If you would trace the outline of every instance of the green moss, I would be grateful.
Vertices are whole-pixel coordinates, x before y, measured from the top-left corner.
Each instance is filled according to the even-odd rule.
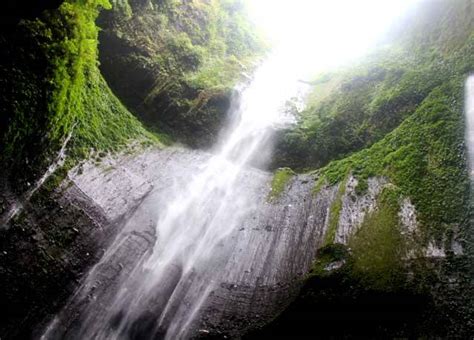
[[[329,215],[328,228],[324,237],[324,241],[323,245],[326,246],[334,242],[337,231],[339,220],[340,215],[342,208],[342,199],[344,195],[346,188],[347,181],[350,175],[346,174],[346,176],[342,182],[339,185],[338,191],[334,200],[330,208]]]
[[[317,196],[321,190],[327,183],[326,184],[326,179],[324,176],[320,176],[316,182],[312,191],[313,196]]]
[[[0,69],[0,78],[13,92],[0,98],[2,115],[1,143],[4,149],[1,156],[3,163],[8,159],[9,170],[14,176],[13,180],[18,184],[17,191],[22,192],[26,183],[34,181],[55,158],[57,153],[67,136],[71,135],[67,148],[68,159],[64,167],[69,168],[79,160],[89,156],[91,151],[115,151],[127,146],[134,140],[138,140],[142,145],[147,144],[158,143],[158,138],[145,130],[141,125],[121,104],[114,96],[101,76],[97,67],[97,57],[98,29],[94,22],[101,8],[111,8],[107,0],[84,1],[70,0],[62,3],[58,8],[45,11],[39,18],[20,21],[11,31],[7,30],[0,36],[0,43],[8,56]]]
[[[344,180],[349,170],[361,181],[365,181],[372,176],[383,176],[388,178],[399,187],[403,195],[411,198],[417,209],[420,226],[426,237],[434,237],[439,241],[452,223],[461,223],[468,209],[468,179],[466,167],[463,134],[464,130],[462,113],[463,109],[463,78],[457,78],[433,91],[410,118],[405,121],[396,129],[381,141],[371,147],[343,160],[333,162],[319,172],[330,184],[335,184]]]
[[[196,1],[175,1],[157,2],[150,6],[131,1],[133,15],[127,21],[119,7],[101,18],[101,24],[104,29],[101,33],[101,70],[114,91],[124,103],[152,129],[168,133],[178,140],[194,147],[206,147],[214,142],[225,119],[225,113],[230,105],[230,99],[234,86],[245,78],[243,72],[251,73],[255,67],[257,59],[265,53],[266,49],[262,39],[248,19],[243,1],[237,0],[218,0],[208,1],[198,0]]]
[[[386,289],[397,288],[404,282],[403,267],[403,258],[406,251],[402,234],[399,225],[398,211],[399,211],[400,190],[392,187],[386,189],[380,194],[375,211],[368,213],[359,229],[351,238],[348,243],[351,250],[353,265],[352,264],[353,275],[361,280],[365,286],[383,290]]]
[[[284,191],[287,185],[292,178],[295,174],[292,169],[288,168],[282,168],[277,170],[274,174],[271,184],[271,190],[268,197],[268,202],[273,202],[277,200],[281,195]]]
[[[358,180],[357,186],[355,188],[355,193],[360,196],[366,194],[369,186],[368,185],[368,178],[363,177],[359,177]]]
[[[159,137],[151,133],[146,131],[136,118],[132,116],[112,93],[96,68],[89,73],[86,85],[82,89],[81,96],[82,110],[77,112],[77,122],[75,128],[76,133],[72,145],[72,151],[74,156],[78,158],[82,155],[88,153],[91,148],[104,154],[104,151],[117,151],[122,149],[132,143],[144,146],[155,144],[160,145]]]
[[[346,246],[342,244],[337,244],[331,243],[324,246],[319,249],[317,255],[316,259],[313,264],[313,265],[309,274],[309,278],[316,276],[322,277],[334,274],[327,269],[329,265],[335,262],[345,262],[349,259],[350,255],[348,250]]]
[[[424,2],[416,12],[419,22],[415,22],[410,18],[403,22],[408,26],[402,29],[407,35],[395,35],[386,47],[382,48],[359,63],[331,73],[322,75],[315,81],[313,93],[309,96],[306,110],[302,113],[297,127],[286,132],[278,143],[275,162],[277,166],[289,166],[296,169],[318,168],[326,165],[332,160],[344,158],[355,152],[371,146],[396,128],[403,120],[412,115],[433,90],[449,82],[454,78],[465,76],[474,69],[473,55],[474,51],[474,12],[468,0],[461,0],[452,2]]]

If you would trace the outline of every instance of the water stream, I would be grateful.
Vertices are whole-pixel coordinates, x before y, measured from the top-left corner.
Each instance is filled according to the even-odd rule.
[[[256,210],[255,195],[241,185],[245,170],[251,160],[267,154],[271,144],[272,126],[292,119],[283,110],[285,101],[296,94],[302,85],[281,58],[273,57],[261,66],[248,86],[240,89],[229,113],[231,117],[229,126],[224,129],[212,155],[190,178],[183,182],[170,183],[169,187],[150,195],[127,222],[98,264],[93,267],[86,277],[84,282],[61,313],[52,321],[41,339],[128,339],[151,338],[180,339],[191,337],[203,307],[225,276],[232,276],[234,271],[240,274],[244,270],[238,265],[228,265],[238,240],[229,236],[242,227],[242,221]],[[142,242],[131,241],[130,235],[138,236],[149,245],[144,247]],[[116,271],[110,275],[111,262],[115,264]],[[151,231],[147,227],[151,222],[153,226]],[[150,222],[149,215],[154,215]]]
[[[465,89],[465,107],[466,129],[465,136],[468,154],[468,163],[470,174],[472,180],[474,177],[474,75],[467,78]]]

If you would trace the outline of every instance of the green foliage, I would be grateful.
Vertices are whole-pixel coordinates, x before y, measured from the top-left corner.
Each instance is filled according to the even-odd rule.
[[[244,2],[240,0],[232,0],[216,1],[211,2],[209,7],[203,5],[203,3],[197,2],[202,10],[207,13],[209,25],[205,26],[204,34],[201,32],[201,38],[205,37],[208,39],[200,39],[205,42],[203,50],[204,52],[202,65],[197,71],[187,76],[187,80],[192,87],[202,89],[217,88],[226,89],[233,88],[237,81],[241,80],[240,74],[252,65],[255,60],[255,57],[262,54],[265,48],[262,38],[256,33],[256,28],[251,25],[246,15]],[[192,33],[196,34],[196,30]]]
[[[359,176],[358,182],[355,188],[355,193],[358,195],[363,195],[367,193],[368,187],[368,178],[360,177]]]
[[[435,89],[424,101],[412,116],[408,118],[397,128],[382,140],[371,147],[342,160],[332,162],[319,172],[330,185],[343,181],[349,171],[360,180],[364,181],[373,176],[385,176],[400,188],[403,195],[411,198],[419,213],[418,218],[426,237],[432,236],[439,240],[451,223],[460,223],[468,210],[468,179],[465,161],[464,141],[462,79],[456,77],[451,82]]]
[[[107,0],[97,0],[84,3],[80,1],[65,1],[60,7],[57,13],[51,13],[48,27],[44,27],[44,34],[48,35],[51,30],[56,30],[59,34],[50,43],[43,46],[45,53],[51,64],[53,75],[50,80],[53,85],[51,100],[48,105],[51,118],[48,129],[51,140],[59,140],[72,128],[73,122],[71,118],[80,102],[77,94],[84,85],[85,81],[85,73],[87,68],[95,65],[97,57],[97,29],[94,21],[98,14],[99,6],[111,8]],[[34,23],[32,29],[36,30]],[[42,32],[37,29],[36,33]]]
[[[341,207],[336,199],[329,211],[330,222],[323,248],[319,251],[307,284],[312,289],[303,298],[303,305],[314,299],[313,311],[330,296],[330,307],[336,305],[337,312],[362,296],[375,293],[377,304],[383,294],[393,295],[398,303],[404,296],[422,297],[421,304],[425,310],[414,323],[416,337],[455,337],[472,333],[472,324],[468,320],[472,315],[473,306],[468,287],[472,286],[472,262],[469,187],[464,140],[463,87],[466,77],[474,68],[473,5],[469,0],[453,1],[425,1],[411,18],[402,22],[390,47],[354,68],[323,76],[314,83],[317,93],[311,95],[308,110],[303,113],[299,126],[283,135],[280,146],[280,162],[301,168],[323,167],[314,172],[318,175],[314,190],[317,194],[324,185],[344,185],[348,172],[357,178],[356,194],[365,194],[370,176],[385,177],[391,183],[378,195],[375,209],[367,213],[362,224],[349,240],[346,248],[333,242]],[[412,234],[400,229],[400,200],[408,196],[416,209],[417,230]],[[446,248],[447,258],[426,258],[424,251],[426,245],[433,240]],[[455,255],[450,251],[453,234],[465,242],[463,246],[466,255]],[[398,337],[406,331],[408,323],[404,323],[384,337]],[[329,270],[329,264],[342,260],[345,264],[336,270]]]
[[[403,260],[406,251],[403,238],[399,226],[399,218],[398,216],[400,191],[394,188],[386,188],[381,194],[378,200],[376,210],[367,214],[359,230],[353,235],[348,244],[351,250],[353,275],[361,280],[365,286],[383,290],[393,288],[397,288],[402,284]]]
[[[323,176],[319,176],[312,191],[313,196],[316,196],[321,190],[326,184],[327,186],[326,178]]]
[[[101,8],[111,8],[107,0],[82,1],[69,0],[62,3],[59,8],[45,11],[39,18],[20,21],[16,26],[4,31],[0,37],[0,43],[4,53],[0,73],[1,81],[13,91],[1,97],[2,122],[6,124],[1,128],[2,162],[8,161],[8,169],[14,176],[15,181],[20,182],[17,191],[22,192],[24,183],[32,181],[50,164],[66,137],[73,134],[66,150],[71,157],[67,163],[72,166],[75,161],[87,156],[91,150],[116,150],[134,138],[150,141],[157,140],[144,130],[139,123],[129,114],[112,94],[99,74],[97,67],[97,38],[98,30],[95,24],[95,20]]]
[[[271,184],[271,190],[268,197],[268,202],[273,202],[277,200],[281,195],[284,191],[288,183],[292,178],[296,174],[289,168],[279,168],[274,174]]]
[[[335,159],[340,159],[374,144],[399,125],[403,120],[412,115],[427,96],[436,88],[455,78],[465,75],[474,69],[474,11],[468,0],[450,1],[424,2],[416,14],[420,18],[410,23],[413,27],[401,30],[406,33],[391,40],[389,45],[381,49],[357,65],[328,74],[321,75],[314,83],[314,92],[308,97],[308,107],[301,115],[299,125],[283,134],[277,146],[277,154],[275,163],[279,166],[286,165],[299,169],[320,167]],[[421,19],[425,24],[417,25]]]
[[[74,127],[74,137],[71,144],[71,156],[76,159],[81,159],[87,156],[91,150],[104,152],[105,151],[115,152],[121,150],[132,143],[144,145],[160,145],[161,140],[158,136],[146,131],[136,118],[131,115],[113,94],[96,68],[89,73],[85,86],[81,87],[80,98],[81,107],[76,113],[76,124]]]
[[[213,142],[222,124],[229,106],[231,92],[236,83],[243,80],[242,71],[250,72],[257,58],[265,52],[265,45],[246,16],[245,7],[240,0],[214,0],[210,1],[197,0],[193,1],[161,1],[149,7],[131,1],[133,15],[126,21],[122,12],[118,6],[113,12],[103,16],[101,22],[104,29],[101,35],[101,70],[114,91],[134,113],[138,115],[150,127],[172,134],[177,139],[193,146],[207,146]]]
[[[286,164],[301,169],[325,166],[318,171],[317,191],[325,184],[334,185],[343,181],[349,172],[358,178],[357,194],[364,194],[368,187],[368,178],[374,176],[386,177],[399,188],[404,196],[410,197],[417,210],[423,241],[433,238],[440,242],[447,231],[455,224],[459,225],[465,219],[468,209],[468,178],[466,169],[464,143],[463,87],[466,76],[474,69],[474,19],[474,9],[467,0],[461,0],[454,2],[423,2],[415,14],[416,20],[409,19],[409,26],[400,29],[406,33],[395,35],[388,46],[380,50],[356,66],[322,76],[313,83],[318,94],[311,95],[307,110],[302,115],[299,125],[294,129],[283,134],[277,149],[277,164]],[[336,204],[332,209],[335,216],[338,210]],[[416,47],[418,42],[423,48]]]
[[[128,0],[112,0],[110,1],[111,3],[113,8],[118,11],[122,14],[124,18],[129,19],[132,17],[133,13],[133,12]]]

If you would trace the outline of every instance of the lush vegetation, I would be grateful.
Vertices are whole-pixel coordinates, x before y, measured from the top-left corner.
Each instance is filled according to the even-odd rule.
[[[10,165],[4,171],[10,171],[16,180],[23,179],[17,189],[21,192],[24,184],[30,182],[52,162],[62,143],[71,135],[67,149],[71,166],[78,159],[88,156],[90,152],[116,150],[136,138],[148,143],[158,140],[145,130],[137,120],[121,105],[108,88],[97,68],[97,41],[98,30],[95,24],[95,20],[101,8],[111,8],[107,0],[82,1],[65,1],[57,8],[44,11],[37,18],[20,18],[4,31],[0,38],[2,61],[0,68],[0,77],[4,91],[0,99],[2,123],[0,132],[2,151],[2,163]]]
[[[302,113],[298,126],[282,134],[277,150],[276,164],[302,169],[325,166],[331,160],[344,158],[354,152],[368,147],[380,140],[407,118],[411,116],[432,91],[455,78],[462,82],[462,77],[474,69],[474,62],[472,57],[474,46],[474,25],[472,3],[465,0],[455,1],[423,2],[418,10],[396,28],[388,40],[388,44],[356,66],[322,75],[314,81],[314,90],[310,96],[307,109]]]
[[[384,299],[388,318],[395,299],[406,298],[398,315],[405,317],[412,304],[419,309],[413,320],[400,319],[400,324],[363,325],[376,338],[392,336],[444,335],[449,326],[451,335],[466,336],[472,328],[472,295],[471,260],[449,252],[454,233],[465,245],[469,242],[469,184],[465,161],[463,110],[463,85],[466,74],[474,70],[473,4],[468,0],[425,3],[417,13],[394,30],[388,41],[390,45],[357,66],[322,76],[314,82],[314,91],[297,127],[284,132],[277,148],[276,164],[285,164],[300,169],[315,169],[318,177],[314,190],[316,196],[325,186],[340,185],[335,199],[329,210],[328,230],[311,274],[298,301],[305,307],[300,319],[321,309],[320,322],[332,311],[339,327],[342,312],[355,301],[360,302],[349,316],[354,319],[369,304]],[[67,0],[40,13],[30,14],[10,23],[0,34],[0,88],[0,159],[16,190],[21,193],[46,169],[69,136],[67,151],[70,156],[65,168],[43,188],[55,188],[67,168],[82,158],[117,150],[133,142],[140,144],[159,143],[160,138],[146,130],[112,93],[98,68],[98,30],[95,21],[100,9],[112,7],[107,0]],[[201,145],[211,142],[225,118],[223,114],[230,104],[230,90],[264,50],[263,44],[245,19],[242,2],[238,0],[185,1],[163,0],[113,0],[114,10],[101,16],[102,38],[101,69],[119,97],[154,130],[168,132],[192,145]],[[366,193],[370,176],[386,177],[391,184],[378,196],[376,209],[371,211],[346,245],[334,244],[348,175],[357,177],[359,196]],[[407,257],[407,240],[400,232],[398,212],[401,200],[408,196],[415,206],[419,223],[414,246],[420,250],[433,240],[447,250],[442,265],[428,259]],[[72,214],[71,223],[53,225],[48,219],[40,221],[52,235],[57,254],[71,246],[79,219]],[[37,218],[21,214],[13,223],[14,243],[4,236],[9,255],[31,242],[29,233]],[[295,174],[289,168],[280,168],[273,176],[268,202],[277,201]],[[40,266],[21,265],[39,276],[53,266],[42,248],[28,256],[44,261]],[[53,211],[49,194],[40,193],[31,199],[39,208]],[[36,284],[39,279],[25,285],[33,292]],[[347,331],[353,332],[361,323],[355,322]],[[54,211],[67,217],[59,204]],[[47,287],[53,279],[47,277],[42,288]],[[16,259],[12,258],[11,267],[18,266]],[[84,217],[84,228],[91,223]],[[335,334],[332,323],[328,334]]]
[[[262,331],[264,335],[281,335],[287,328],[313,334],[315,322],[322,326],[321,332],[331,337],[358,336],[367,338],[408,337],[465,337],[472,333],[474,309],[472,294],[472,225],[469,181],[464,140],[464,85],[467,75],[474,70],[474,6],[470,0],[420,2],[419,7],[390,32],[385,46],[357,65],[321,76],[313,82],[314,92],[308,97],[308,107],[300,116],[297,126],[282,133],[278,142],[275,166],[287,166],[304,171],[311,169],[315,177],[314,195],[318,195],[326,186],[340,186],[328,212],[328,229],[312,269],[298,298],[284,313]],[[334,243],[349,174],[358,180],[355,194],[366,195],[369,177],[384,177],[389,182],[376,199],[376,208],[366,213],[363,221],[345,245]],[[401,203],[408,197],[416,209],[417,229],[411,233],[403,229],[399,216]],[[430,259],[425,253],[428,243],[444,249],[446,256]],[[463,254],[453,254],[452,243],[454,238],[463,245]],[[341,324],[340,319],[355,320]]]
[[[98,30],[95,21],[101,9],[111,9],[107,0],[37,0],[34,5],[21,1],[8,3],[5,10],[11,10],[0,30],[0,145],[0,215],[8,212],[13,201],[21,202],[23,207],[7,225],[1,224],[0,245],[2,252],[0,263],[1,304],[8,312],[0,322],[0,338],[29,339],[48,314],[57,312],[61,303],[72,293],[73,282],[78,282],[84,271],[98,259],[94,254],[101,237],[96,234],[98,228],[94,213],[79,204],[70,204],[58,188],[71,167],[84,158],[105,156],[109,152],[152,143],[159,146],[161,138],[145,130],[141,124],[112,93],[98,69]],[[46,171],[66,142],[66,161],[33,196],[24,195]]]
[[[314,84],[314,93],[310,96],[307,110],[303,112],[297,127],[287,132],[280,141],[276,160],[300,169],[325,166],[317,171],[319,178],[315,187],[315,194],[326,184],[333,185],[344,181],[349,172],[358,178],[357,193],[362,194],[367,190],[367,179],[372,176],[385,176],[400,189],[402,195],[411,198],[416,207],[424,241],[433,238],[440,242],[453,225],[458,225],[466,218],[468,209],[468,179],[466,170],[464,145],[463,88],[466,77],[474,68],[474,10],[470,1],[461,0],[454,2],[425,2],[395,29],[388,40],[389,44],[358,65],[335,73],[321,76]],[[331,209],[331,222],[337,214],[338,204],[337,200]],[[336,158],[340,160],[325,165]],[[329,230],[333,233],[333,225]]]
[[[225,119],[225,114],[230,104],[231,91],[236,83],[244,78],[242,72],[250,72],[256,60],[265,51],[265,45],[246,17],[243,1],[239,0],[149,1],[124,0],[116,2],[115,10],[109,13],[104,13],[100,20],[100,24],[104,29],[101,35],[101,69],[112,88],[128,107],[154,130],[166,131],[176,138],[193,146],[204,146],[213,142]]]
[[[464,220],[468,211],[469,189],[465,158],[463,134],[464,130],[463,119],[463,83],[461,78],[454,78],[451,84],[444,85],[434,90],[416,111],[397,128],[382,140],[371,147],[342,160],[333,162],[319,171],[329,184],[334,184],[343,180],[350,170],[365,188],[368,177],[375,176],[385,176],[401,189],[402,194],[412,199],[419,214],[419,221],[426,237],[434,237],[439,241],[453,223],[458,224]]]

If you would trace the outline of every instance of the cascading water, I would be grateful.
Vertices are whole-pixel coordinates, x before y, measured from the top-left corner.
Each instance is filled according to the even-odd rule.
[[[299,85],[295,74],[291,74],[283,58],[274,57],[268,61],[257,71],[251,84],[241,92],[231,110],[232,122],[222,135],[213,155],[186,184],[175,183],[166,193],[160,192],[148,199],[125,225],[98,264],[91,269],[84,282],[64,309],[48,327],[42,339],[103,339],[158,338],[175,339],[188,338],[195,332],[196,322],[206,302],[226,276],[239,275],[243,267],[228,265],[237,241],[231,235],[239,228],[255,206],[254,198],[240,184],[249,161],[263,155],[270,146],[271,126],[289,119],[282,109],[286,100],[297,93]],[[156,210],[157,222],[153,234],[142,230],[150,221],[145,221],[140,209]],[[141,250],[139,246],[130,243],[128,237],[134,233],[152,243],[148,250]],[[105,285],[111,274],[105,270],[112,262],[116,267],[113,284]],[[123,248],[138,248],[131,251],[137,256],[131,256],[130,251],[124,257]],[[258,273],[252,273],[256,279]]]
[[[467,78],[466,82],[465,99],[465,111],[466,127],[466,131],[465,136],[468,154],[468,162],[470,174],[471,179],[474,179],[474,75]]]

